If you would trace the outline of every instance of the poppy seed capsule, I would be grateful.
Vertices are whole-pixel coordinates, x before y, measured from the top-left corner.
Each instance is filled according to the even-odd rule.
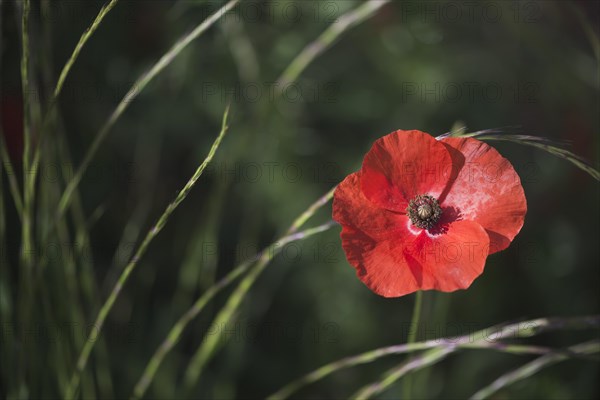
[[[418,216],[422,219],[427,219],[432,215],[433,211],[432,207],[427,204],[426,204],[418,207],[417,212]]]
[[[429,195],[419,195],[410,201],[406,211],[408,216],[413,224],[414,225],[422,229],[430,229],[435,225],[441,216],[442,212],[437,199]]]

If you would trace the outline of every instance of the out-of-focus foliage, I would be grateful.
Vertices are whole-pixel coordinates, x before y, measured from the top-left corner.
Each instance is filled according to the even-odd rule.
[[[83,297],[79,306],[90,324],[134,246],[204,158],[219,129],[224,108],[231,103],[230,130],[209,168],[146,254],[110,314],[104,331],[106,356],[116,396],[128,396],[153,352],[179,317],[210,284],[276,238],[312,202],[357,168],[373,140],[396,129],[418,129],[439,136],[459,121],[471,131],[516,125],[521,133],[573,142],[571,150],[598,165],[600,88],[597,57],[598,3],[551,1],[493,1],[478,3],[455,1],[393,1],[368,20],[346,32],[302,73],[298,81],[282,88],[275,82],[293,58],[342,14],[359,5],[359,1],[247,1],[237,7],[189,47],[134,101],[109,135],[79,187],[83,213],[89,221],[90,239],[78,266],[92,268],[99,298],[94,302]],[[224,336],[226,344],[202,376],[194,395],[217,398],[265,396],[308,371],[343,356],[406,341],[414,296],[386,300],[371,293],[355,276],[340,247],[339,228],[287,246],[261,276],[240,311],[237,322],[211,333]],[[515,167],[521,177],[529,208],[524,228],[509,249],[490,257],[483,275],[468,290],[450,294],[426,293],[421,337],[455,336],[501,322],[526,317],[585,315],[599,312],[599,193],[596,181],[569,163],[538,150],[511,143],[492,143]],[[58,172],[56,160],[41,164],[40,182],[51,185],[79,163],[100,127],[136,78],[169,49],[175,41],[222,5],[219,1],[120,1],[86,46],[66,82],[57,110],[71,160],[65,160],[66,172]],[[44,73],[35,76],[36,95],[46,96],[45,82],[53,83],[80,36],[101,7],[103,2],[45,1],[33,3],[33,61]],[[466,397],[524,360],[511,355],[474,351],[460,353],[415,377],[415,397]],[[19,7],[2,1],[2,125],[14,162],[18,167],[20,84]],[[502,392],[502,397],[591,398],[599,394],[597,363],[568,360]],[[177,394],[183,371],[225,295],[220,295],[194,323],[160,368],[148,396],[164,398]],[[399,362],[396,358],[341,372],[301,392],[302,396],[342,398]],[[9,260],[18,258],[19,224],[5,182],[3,194],[10,228],[3,251]],[[61,268],[72,243],[57,243],[37,251],[49,260],[46,269]],[[12,308],[4,287],[15,281],[3,276],[0,307]],[[540,337],[570,345],[574,332]],[[329,206],[317,213],[317,223],[330,219]],[[68,310],[56,310],[57,321],[70,322]],[[42,284],[58,287],[66,283],[54,276]],[[398,384],[385,394],[392,399],[402,395]],[[87,327],[77,326],[74,333],[83,337]],[[49,352],[39,362],[52,365]],[[62,340],[50,333],[48,340]]]

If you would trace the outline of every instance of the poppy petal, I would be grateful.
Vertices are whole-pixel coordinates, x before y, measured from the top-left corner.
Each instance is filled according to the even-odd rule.
[[[404,256],[405,241],[391,239],[378,241],[370,237],[363,232],[344,225],[341,234],[343,248],[349,263],[356,269],[358,278],[372,291],[384,297],[397,297],[408,294],[420,289],[417,279],[408,265]]]
[[[452,160],[445,146],[428,134],[417,130],[406,131],[398,130],[377,140],[364,158],[361,173],[361,187],[364,194],[371,202],[383,208],[398,212],[404,212],[410,200],[421,194],[428,194],[436,198],[439,197],[448,183],[452,166]]]
[[[419,287],[424,290],[432,289],[447,292],[468,288],[471,284],[483,271],[488,254],[489,240],[487,233],[477,222],[461,220],[443,226],[443,233],[436,235],[432,235],[424,231],[417,237],[411,245],[405,248],[404,255],[407,263],[415,275]]]
[[[401,215],[379,207],[369,201],[363,194],[360,187],[360,171],[349,175],[338,185],[334,193],[333,206],[333,219],[343,226],[348,226],[363,231],[373,238],[382,238],[389,237],[392,233],[396,231],[396,238],[399,230],[405,225],[405,217]]]
[[[444,233],[434,236],[421,229],[415,235],[408,227],[410,221],[405,217],[406,234],[395,238],[391,237],[385,240],[376,240],[360,231],[344,225],[341,233],[342,245],[349,262],[356,269],[359,279],[374,292],[385,297],[398,297],[420,290],[434,289],[448,292],[466,288],[483,272],[489,241],[487,234],[479,224],[469,221],[454,221],[444,227]]]
[[[492,147],[481,141],[471,138],[446,138],[441,140],[446,146],[453,159],[454,169],[458,172],[451,179],[447,193],[440,199],[443,206],[456,208],[460,213],[460,219],[477,221],[487,232],[490,239],[490,245],[489,254],[505,249],[519,232],[523,225],[527,207],[525,195],[518,175],[508,160],[503,157]]]

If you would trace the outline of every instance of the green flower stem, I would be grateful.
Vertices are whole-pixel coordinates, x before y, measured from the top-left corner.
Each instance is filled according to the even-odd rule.
[[[79,356],[76,367],[66,391],[65,398],[72,399],[79,383],[81,373],[85,368],[87,361],[96,341],[94,337],[101,332],[102,327],[107,316],[128,279],[135,268],[138,262],[145,253],[149,245],[162,229],[169,219],[171,215],[179,205],[186,197],[204,171],[206,167],[211,161],[227,130],[227,125],[228,109],[226,109],[223,117],[221,130],[217,138],[213,144],[207,156],[184,187],[179,193],[173,202],[169,204],[152,229],[149,231],[118,279],[109,296],[101,308],[93,325],[95,328],[94,332],[91,332]]]
[[[443,326],[447,324],[448,313],[452,297],[442,292],[432,292],[431,296],[427,295],[425,305],[424,303],[424,308],[428,307],[431,311],[429,319],[439,326]],[[412,380],[414,387],[418,387],[420,391],[413,391],[413,396],[419,397],[425,394],[421,391],[428,387],[429,378],[432,372],[431,368],[422,370],[412,378]]]
[[[213,297],[230,284],[238,277],[247,271],[253,264],[257,257],[255,256],[245,261],[208,289],[177,322],[172,328],[165,339],[155,352],[134,389],[131,399],[139,399],[144,395],[149,385],[152,381],[158,369],[166,355],[174,348],[186,327],[204,308]],[[292,234],[281,238],[264,249],[260,254],[262,254],[261,260],[269,261],[287,244],[294,241],[305,239],[315,234],[322,232],[331,228],[334,224],[328,223],[314,228],[307,229],[301,232]]]
[[[482,348],[501,349],[509,347],[497,341],[504,339],[532,337],[546,331],[559,330],[599,328],[600,324],[600,315],[566,318],[542,318],[511,324],[501,325],[488,328],[456,338],[441,338],[420,342],[384,347],[339,360],[325,365],[290,383],[267,398],[271,400],[285,399],[300,389],[324,378],[337,371],[358,365],[369,363],[386,356],[398,354],[402,354],[439,347]]]
[[[408,345],[415,343],[417,335],[419,328],[421,312],[423,300],[423,291],[420,290],[416,292],[416,296],[415,301],[412,318],[409,330],[409,334],[407,342]],[[411,377],[407,377],[406,381],[403,389],[404,399],[410,399],[411,397],[412,381]]]

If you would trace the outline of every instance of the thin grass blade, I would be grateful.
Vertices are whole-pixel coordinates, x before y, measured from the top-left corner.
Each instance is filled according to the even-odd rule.
[[[218,282],[210,287],[177,322],[170,331],[165,339],[158,348],[147,365],[140,379],[134,388],[134,392],[131,398],[136,399],[142,398],[154,377],[163,360],[176,344],[187,326],[204,308],[211,299],[249,269],[259,257],[257,255],[245,261],[230,272]],[[285,245],[292,242],[305,239],[318,233],[323,232],[331,228],[334,224],[328,223],[283,237],[279,239],[260,252],[261,256],[260,259],[267,263],[272,260],[274,256],[278,254]]]
[[[51,118],[66,79],[74,64],[85,45],[99,27],[104,19],[113,8],[117,4],[118,0],[111,0],[110,3],[103,6],[89,27],[84,32],[81,36],[71,55],[66,62],[62,69],[55,87],[42,123],[37,147],[35,149],[30,173],[33,179],[36,180],[41,154],[42,142],[48,129]]]
[[[237,311],[240,304],[258,277],[266,267],[270,259],[267,255],[263,255],[254,267],[242,281],[230,296],[227,302],[214,319],[212,326],[217,327],[227,325]],[[218,348],[219,342],[219,335],[212,335],[205,337],[189,364],[184,376],[184,386],[186,391],[190,391],[198,380],[206,364],[212,357]],[[294,220],[287,232],[293,235],[316,211],[330,200],[333,196],[334,188],[332,189],[310,206],[307,210]]]
[[[387,389],[393,384],[406,375],[432,365],[442,360],[456,349],[452,346],[448,346],[427,351],[412,358],[403,363],[399,366],[394,368],[389,371],[378,381],[363,387],[357,391],[354,395],[350,396],[351,399],[360,400],[364,400],[369,399],[381,393]]]
[[[229,11],[240,1],[238,0],[231,0],[195,28],[195,29],[181,38],[145,73],[138,78],[110,116],[97,135],[85,155],[81,164],[74,174],[67,186],[60,200],[57,213],[57,219],[61,218],[69,204],[74,190],[78,185],[82,178],[84,173],[101,145],[114,125],[130,104],[146,87],[153,79],[169,65],[191,43]]]
[[[488,348],[498,348],[497,344],[499,340],[530,337],[546,332],[555,330],[596,329],[600,326],[600,315],[568,318],[543,318],[508,324],[503,324],[491,327],[456,338],[442,338],[408,344],[404,344],[385,347],[366,352],[353,356],[344,358],[325,365],[291,382],[267,398],[271,400],[279,400],[287,398],[302,388],[318,381],[340,370],[372,362],[380,358],[392,355],[402,354],[439,347],[451,346],[471,348],[475,347]]]
[[[347,30],[363,22],[375,14],[378,10],[389,2],[389,0],[369,0],[364,3],[355,9],[346,13],[340,17],[331,25],[314,41],[304,48],[301,52],[289,65],[284,71],[278,80],[278,89],[296,80],[305,68],[317,57],[325,51]]]
[[[538,148],[558,157],[565,159],[590,175],[595,179],[600,181],[600,172],[588,161],[584,158],[564,148],[568,142],[555,142],[545,138],[536,136],[519,134],[509,134],[500,129],[490,129],[469,133],[463,133],[463,131],[452,132],[442,135],[437,138],[450,137],[469,137],[484,141],[486,140],[495,141],[506,141]]]
[[[69,399],[73,398],[78,385],[81,372],[85,369],[89,356],[95,344],[95,336],[100,334],[106,318],[132,272],[141,258],[145,253],[149,245],[162,229],[178,206],[187,196],[214,156],[227,130],[227,121],[229,108],[225,109],[220,132],[217,138],[214,142],[207,156],[184,187],[181,190],[173,202],[169,204],[154,226],[149,231],[118,279],[109,296],[101,308],[97,316],[93,325],[95,328],[86,341],[78,359],[75,370],[71,378],[70,383],[66,391],[65,397]]]
[[[554,353],[542,356],[508,373],[503,375],[487,386],[475,393],[471,398],[473,400],[479,400],[491,397],[500,390],[516,382],[527,378],[535,374],[544,368],[568,359],[567,355],[563,353]],[[583,343],[570,347],[569,350],[574,353],[586,355],[597,353],[600,351],[600,341],[594,339],[594,341]]]
[[[90,26],[85,31],[80,38],[71,55],[63,67],[53,93],[53,97],[51,103],[54,103],[61,93],[64,83],[71,69],[83,48],[87,42],[96,31],[104,19],[115,6],[119,0],[111,0],[108,4],[104,5],[99,12]]]

